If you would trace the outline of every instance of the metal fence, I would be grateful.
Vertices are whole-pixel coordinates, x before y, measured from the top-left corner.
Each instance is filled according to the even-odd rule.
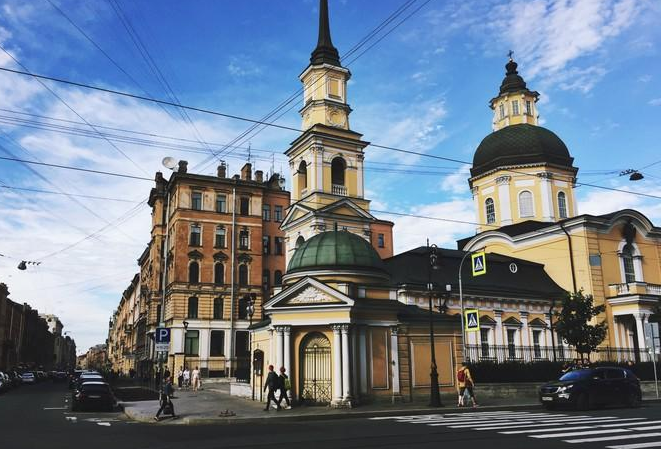
[[[498,363],[514,361],[523,362],[548,361],[570,361],[581,358],[574,348],[563,346],[539,346],[495,345],[465,345],[467,360],[471,362],[490,361]],[[589,358],[590,362],[616,362],[623,363],[628,361],[639,362],[651,361],[652,357],[646,349],[602,347],[590,353]],[[582,358],[588,359],[585,353]]]

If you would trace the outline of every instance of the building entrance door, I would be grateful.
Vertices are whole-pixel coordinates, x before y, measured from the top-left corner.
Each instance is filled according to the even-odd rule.
[[[331,347],[330,342],[327,337],[320,333],[312,333],[307,336],[303,342],[301,348],[301,381],[302,389],[300,397],[302,401],[314,404],[326,404],[330,403],[332,398],[331,359]]]

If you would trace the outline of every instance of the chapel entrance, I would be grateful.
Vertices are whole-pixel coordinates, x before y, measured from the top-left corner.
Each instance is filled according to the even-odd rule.
[[[330,342],[327,337],[320,333],[312,333],[307,335],[301,345],[301,381],[302,389],[300,397],[302,401],[312,404],[327,404],[331,402],[332,396],[331,361],[331,347]]]

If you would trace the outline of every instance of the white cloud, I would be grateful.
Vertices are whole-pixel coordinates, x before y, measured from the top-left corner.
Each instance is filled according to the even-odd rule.
[[[467,164],[462,166],[455,172],[445,177],[441,183],[441,189],[456,194],[465,194],[468,190],[467,180],[470,176],[470,170],[471,166]]]
[[[260,67],[255,63],[247,56],[243,55],[235,56],[230,58],[230,62],[227,67],[228,72],[233,76],[238,77],[245,77],[259,75],[262,71]]]
[[[649,101],[648,104],[652,106],[661,106],[661,98],[654,98]]]
[[[641,75],[638,79],[639,82],[643,83],[647,83],[651,81],[653,77],[649,74],[643,74],[645,75]]]

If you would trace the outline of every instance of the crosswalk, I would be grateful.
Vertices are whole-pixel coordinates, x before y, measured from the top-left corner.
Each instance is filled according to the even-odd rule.
[[[661,420],[651,420],[641,417],[622,418],[615,416],[572,415],[559,413],[516,411],[482,411],[476,412],[398,416],[369,418],[373,420],[390,420],[403,423],[461,430],[490,431],[504,435],[521,436],[539,440],[559,440],[567,444],[603,443],[606,449],[632,449],[661,448]]]

